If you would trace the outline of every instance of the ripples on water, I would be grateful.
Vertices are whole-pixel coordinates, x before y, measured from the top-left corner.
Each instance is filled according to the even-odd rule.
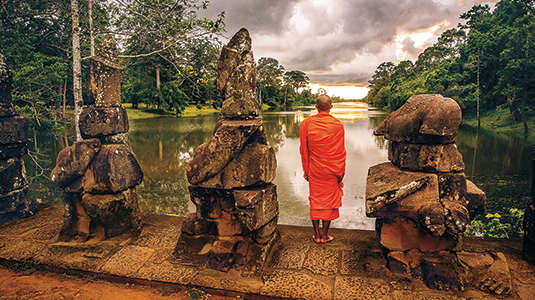
[[[197,146],[210,141],[218,115],[182,118],[162,118],[131,120],[129,133],[133,150],[139,161],[145,174],[143,183],[137,188],[141,210],[146,213],[153,213],[183,216],[196,210],[189,198],[188,185],[185,174],[187,164],[191,159]],[[489,199],[487,208],[497,211],[505,207],[515,207],[524,208],[530,187],[532,147],[523,141],[460,127],[457,144],[465,163],[467,176],[486,192]],[[368,107],[364,102],[337,103],[330,112],[344,123],[346,134],[347,166],[341,217],[333,222],[332,227],[374,230],[374,220],[366,217],[364,205],[366,176],[370,166],[387,161],[387,144],[383,137],[375,137],[371,131],[388,115],[383,111]],[[280,112],[263,112],[263,116],[268,142],[275,149],[277,158],[277,175],[274,181],[277,187],[280,210],[279,223],[285,224],[310,226],[308,203],[308,184],[303,178],[299,150],[299,127],[303,119],[317,112],[312,106],[294,108]],[[46,203],[61,204],[61,191],[46,178],[36,177],[30,186],[29,197],[37,198]],[[53,168],[57,154],[64,146],[58,139],[38,135],[35,141],[40,152],[48,162],[42,164],[46,167]],[[27,171],[31,179],[36,171],[31,162],[27,161]],[[29,144],[30,149],[35,152],[35,145]]]

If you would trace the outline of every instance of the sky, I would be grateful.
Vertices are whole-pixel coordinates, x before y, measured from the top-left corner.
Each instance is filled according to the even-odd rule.
[[[252,38],[252,50],[256,61],[262,57],[276,58],[286,71],[297,70],[305,72],[310,79],[313,92],[319,87],[325,88],[330,96],[337,96],[348,99],[359,99],[366,95],[368,82],[379,64],[388,61],[397,63],[402,60],[415,60],[424,49],[435,44],[441,33],[450,28],[455,28],[462,20],[458,17],[476,4],[489,4],[492,9],[497,1],[465,0],[211,0],[209,8],[200,15],[215,19],[220,12],[225,11],[226,32],[222,40],[225,44],[242,27],[247,28]]]

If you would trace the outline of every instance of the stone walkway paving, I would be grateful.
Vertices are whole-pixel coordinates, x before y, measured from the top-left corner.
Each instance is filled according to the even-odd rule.
[[[143,233],[137,238],[121,237],[95,243],[87,242],[82,244],[54,242],[62,224],[63,207],[59,206],[42,206],[42,211],[37,215],[24,220],[0,224],[0,263],[7,264],[29,260],[38,268],[67,272],[83,273],[123,282],[189,285],[201,286],[213,291],[221,290],[242,296],[246,299],[286,298],[299,299],[387,299],[395,300],[424,299],[534,299],[535,275],[535,262],[522,255],[522,240],[500,239],[463,238],[462,253],[481,258],[482,265],[489,253],[504,253],[510,270],[513,289],[507,296],[496,296],[479,290],[480,273],[474,268],[466,268],[465,281],[465,290],[461,292],[431,290],[421,281],[413,278],[391,273],[386,267],[386,263],[373,231],[338,229],[330,230],[336,240],[327,244],[315,244],[311,238],[312,228],[279,225],[280,241],[271,253],[260,275],[256,277],[242,277],[239,271],[233,269],[225,272],[179,264],[172,261],[171,256],[179,236],[183,218],[158,215],[144,215],[143,220]]]

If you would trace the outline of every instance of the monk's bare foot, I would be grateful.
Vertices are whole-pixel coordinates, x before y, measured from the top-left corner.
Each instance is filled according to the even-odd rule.
[[[316,236],[312,236],[312,240],[313,239],[315,243],[322,243],[322,239],[319,237],[318,239]]]
[[[323,243],[327,243],[333,241],[334,239],[334,237],[330,236],[326,236],[328,237],[322,238],[321,242]]]

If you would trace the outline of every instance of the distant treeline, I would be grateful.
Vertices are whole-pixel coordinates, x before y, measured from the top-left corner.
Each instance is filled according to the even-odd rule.
[[[457,101],[465,112],[476,111],[479,106],[482,111],[499,107],[508,107],[515,121],[525,121],[524,113],[532,108],[535,103],[535,85],[533,84],[535,72],[535,6],[533,0],[503,0],[497,3],[493,11],[488,5],[476,5],[460,16],[463,23],[442,33],[437,43],[422,52],[415,63],[409,60],[400,61],[397,65],[391,62],[383,62],[377,68],[369,83],[370,90],[364,100],[370,104],[395,110],[405,103],[407,99],[413,95],[427,93],[444,95]]]

